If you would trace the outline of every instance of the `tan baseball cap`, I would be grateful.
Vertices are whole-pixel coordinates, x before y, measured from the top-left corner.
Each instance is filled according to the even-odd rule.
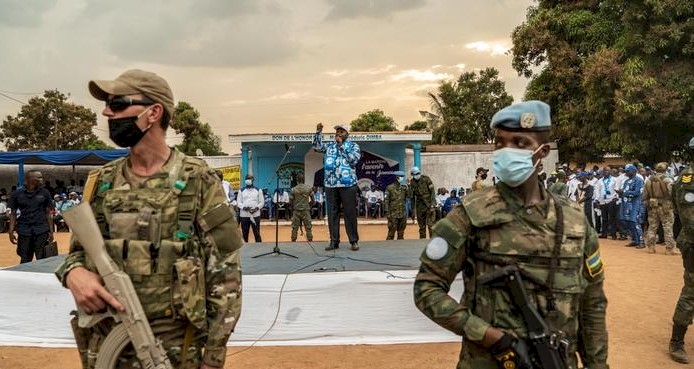
[[[89,83],[89,90],[92,96],[97,99],[102,101],[106,101],[109,95],[118,96],[123,96],[135,94],[141,94],[155,102],[162,104],[169,117],[172,118],[174,110],[174,101],[173,94],[169,85],[163,78],[154,73],[137,69],[132,69],[123,73],[114,80],[91,80]]]

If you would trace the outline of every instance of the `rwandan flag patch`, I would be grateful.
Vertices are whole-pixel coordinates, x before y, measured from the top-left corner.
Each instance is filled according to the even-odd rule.
[[[586,265],[590,276],[593,277],[598,275],[604,271],[604,265],[601,259],[599,249],[596,252],[586,258]]]

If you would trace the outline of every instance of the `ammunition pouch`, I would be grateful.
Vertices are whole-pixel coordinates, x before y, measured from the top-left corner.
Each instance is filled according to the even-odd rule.
[[[684,268],[687,273],[691,273],[694,272],[694,248],[690,247],[685,249],[682,253],[683,263]]]
[[[206,315],[205,268],[200,259],[193,257],[187,257],[176,260],[174,264],[173,303],[177,315],[188,320],[198,329],[203,330],[206,328]]]

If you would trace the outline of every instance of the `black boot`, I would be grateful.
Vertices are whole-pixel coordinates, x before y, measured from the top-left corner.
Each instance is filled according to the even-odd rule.
[[[684,337],[687,330],[687,326],[673,325],[672,335],[669,346],[669,352],[672,360],[676,362],[685,364],[689,363],[688,357],[684,349]]]

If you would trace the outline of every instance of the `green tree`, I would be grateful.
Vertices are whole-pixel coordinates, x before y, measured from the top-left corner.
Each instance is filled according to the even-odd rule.
[[[187,102],[181,101],[176,105],[175,109],[174,118],[171,122],[170,126],[174,129],[177,134],[184,134],[183,142],[175,147],[182,152],[189,155],[196,155],[196,149],[202,150],[203,154],[209,156],[222,155],[226,155],[221,149],[221,140],[219,136],[215,135],[209,123],[202,123],[200,120],[200,113]]]
[[[670,152],[683,148],[694,132],[694,66],[690,61],[694,55],[694,3],[688,0],[619,0],[605,1],[583,0],[568,2],[542,0],[528,10],[526,21],[513,31],[513,66],[520,75],[532,77],[525,94],[526,99],[538,99],[550,103],[553,113],[553,135],[557,142],[562,160],[584,161],[599,161],[607,153],[617,153],[629,159],[638,159],[649,163],[669,159]]]
[[[56,90],[46,90],[42,97],[32,97],[28,102],[20,108],[20,112],[15,116],[7,116],[0,127],[0,139],[9,151],[71,150],[112,148],[102,141],[93,133],[92,129],[97,123],[95,113],[89,109],[67,101],[68,96]]]
[[[498,79],[499,73],[495,68],[486,68],[478,73],[472,72],[464,72],[455,82],[445,81],[440,84],[437,94],[429,93],[433,111],[441,120],[441,124],[433,131],[432,138],[434,143],[445,144],[476,144],[492,142],[493,134],[489,124],[494,113],[503,107],[513,103],[513,98],[505,91],[505,83]]]
[[[404,128],[404,131],[424,131],[428,130],[428,122],[420,120],[414,122],[410,125],[406,125]]]
[[[364,113],[350,123],[350,130],[360,132],[374,132],[393,131],[397,131],[397,127],[393,118],[385,115],[383,111],[379,109],[375,109],[365,113]]]

